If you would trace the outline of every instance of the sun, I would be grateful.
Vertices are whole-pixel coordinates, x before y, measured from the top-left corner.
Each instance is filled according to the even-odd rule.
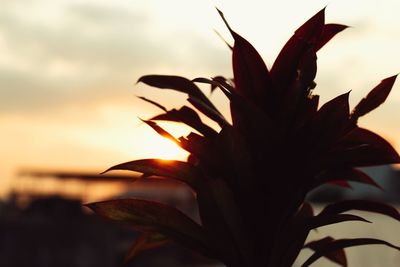
[[[190,154],[175,143],[171,140],[163,137],[158,134],[152,129],[147,125],[141,123],[140,127],[136,129],[136,137],[134,146],[136,154],[141,154],[136,156],[140,158],[156,158],[166,160],[178,160],[185,161]],[[191,129],[177,123],[173,123],[157,122],[161,126],[169,132],[176,137],[185,136],[190,133]]]
[[[151,138],[151,140],[146,148],[151,154],[152,157],[167,160],[185,160],[189,154],[172,141],[166,138],[159,136],[155,136],[155,138]]]

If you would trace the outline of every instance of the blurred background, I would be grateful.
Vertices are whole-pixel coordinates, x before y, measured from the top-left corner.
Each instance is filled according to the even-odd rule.
[[[322,103],[341,93],[351,90],[352,107],[381,80],[400,72],[400,19],[398,15],[400,2],[396,0],[339,0],[331,1],[289,0],[273,1],[249,0],[245,1],[141,0],[0,0],[0,186],[2,229],[10,234],[7,240],[26,240],[28,233],[15,238],[24,228],[30,234],[37,226],[45,232],[42,221],[54,223],[60,217],[77,216],[80,225],[86,225],[86,220],[95,220],[80,209],[79,203],[100,200],[125,195],[154,195],[153,185],[132,185],[122,176],[100,178],[94,175],[118,163],[141,158],[183,159],[188,155],[173,144],[159,136],[138,120],[156,115],[159,110],[135,97],[142,96],[161,102],[168,108],[179,107],[185,103],[185,97],[171,91],[166,92],[134,83],[143,74],[173,74],[193,78],[220,75],[232,77],[230,51],[213,30],[217,30],[228,42],[233,42],[214,7],[221,8],[233,28],[255,46],[270,67],[282,46],[299,25],[327,5],[326,20],[351,26],[320,51],[318,55],[317,93],[321,95]],[[400,83],[398,80],[384,105],[361,119],[360,124],[386,137],[400,152]],[[398,266],[400,256],[387,248],[349,248],[351,266],[376,266],[384,260],[387,266]],[[366,234],[386,237],[390,241],[400,243],[400,231],[393,230],[400,225],[378,216],[371,219],[379,224],[365,229],[348,224],[331,232],[339,232],[345,236]],[[384,199],[398,204],[399,175],[397,166],[386,166],[369,170],[388,191]],[[168,185],[161,195],[163,201],[172,202],[195,217],[190,192],[176,185]],[[114,266],[114,262],[119,260],[136,234],[95,221],[110,232],[108,239],[123,243],[107,266]],[[60,265],[45,256],[40,266],[100,266],[93,257],[80,263]],[[336,198],[355,196],[355,191],[333,191],[333,197],[324,193],[314,196],[314,201],[329,201]],[[98,254],[96,250],[90,252],[90,242],[99,244],[100,240],[78,235],[71,244],[82,244],[80,237],[90,241],[84,248],[71,253],[87,255]],[[227,102],[218,91],[211,98],[224,114],[229,114]],[[18,242],[6,252],[7,242],[1,240],[0,255],[2,259],[21,248]],[[358,196],[382,199],[383,194],[360,186]],[[164,124],[177,137],[187,134],[189,130],[173,124]],[[55,235],[61,234],[59,229],[72,226],[62,225],[49,232]],[[25,266],[20,262],[15,264],[10,260],[1,266]],[[31,255],[37,257],[51,248],[47,248]],[[190,258],[187,262],[200,261],[204,265],[210,263]],[[89,230],[78,229],[70,232],[81,233]],[[26,243],[26,250],[37,243]],[[77,246],[59,244],[60,248]],[[101,249],[112,252],[105,244]],[[29,240],[37,240],[39,236],[31,236]],[[37,214],[38,221],[29,221]]]

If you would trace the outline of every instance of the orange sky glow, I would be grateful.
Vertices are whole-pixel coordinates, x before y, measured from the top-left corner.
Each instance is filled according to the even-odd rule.
[[[188,154],[168,140],[162,138],[138,119],[148,119],[160,111],[135,97],[144,96],[164,104],[167,108],[180,107],[185,104],[185,96],[171,91],[162,91],[135,83],[142,74],[173,74],[191,78],[221,75],[232,77],[230,51],[214,32],[214,28],[231,43],[231,39],[214,7],[223,10],[232,27],[252,43],[270,66],[282,46],[297,27],[327,4],[327,21],[353,26],[338,36],[318,54],[317,92],[324,102],[341,93],[352,90],[350,102],[353,106],[382,79],[400,72],[400,19],[398,15],[400,0],[371,1],[365,0],[343,1],[323,1],[297,0],[267,1],[255,0],[241,1],[149,0],[145,1],[67,0],[3,0],[0,12],[0,138],[0,196],[5,196],[16,183],[15,178],[20,168],[43,168],[100,172],[115,164],[141,158],[184,159]],[[397,81],[387,103],[361,120],[360,124],[383,135],[400,151],[400,82]],[[217,91],[211,98],[224,114],[229,115],[227,100]],[[177,137],[188,134],[190,129],[171,123],[163,125]]]

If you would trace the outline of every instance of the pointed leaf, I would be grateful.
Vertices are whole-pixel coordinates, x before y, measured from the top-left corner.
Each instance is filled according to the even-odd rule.
[[[309,214],[305,213],[303,207],[293,220],[290,221],[289,225],[280,235],[277,243],[274,248],[273,266],[291,266],[301,250],[308,235],[310,230],[320,227],[342,222],[353,221],[370,222],[358,216],[347,214],[327,214],[309,217]],[[342,215],[340,216],[334,216],[336,215]]]
[[[202,122],[198,114],[192,109],[186,106],[184,106],[178,110],[174,109],[171,110],[164,113],[151,118],[150,121],[155,120],[172,121],[185,123],[187,125],[198,131],[205,136],[212,136],[217,134],[217,132]]]
[[[349,93],[351,92],[347,92],[332,99],[323,105],[318,111],[317,117],[316,119],[321,123],[326,120],[333,121],[341,121],[349,118]]]
[[[138,82],[142,82],[146,84],[151,86],[156,87],[163,89],[171,89],[188,94],[192,98],[196,98],[200,102],[207,106],[215,112],[220,114],[216,108],[197,86],[193,82],[188,79],[179,76],[157,75],[146,75],[139,78]]]
[[[229,238],[231,234],[227,227],[227,223],[222,217],[222,213],[216,205],[215,197],[207,182],[206,177],[200,177],[198,171],[189,163],[177,161],[165,161],[154,159],[149,159],[147,160],[140,160],[124,163],[113,167],[108,170],[128,170],[142,172],[174,179],[178,180],[187,184],[194,189],[199,207],[200,215],[204,229],[214,237],[215,237],[214,244],[220,248],[219,252],[219,256],[226,258],[224,259],[232,258],[232,253],[236,253]]]
[[[295,36],[296,34],[299,38],[303,38],[307,40],[312,40],[319,39],[322,32],[324,28],[325,16],[325,8],[323,8],[316,14],[307,21],[295,31]]]
[[[366,114],[381,105],[385,101],[389,94],[392,88],[397,77],[397,74],[381,81],[376,87],[372,89],[366,97],[362,99],[359,103],[354,109],[352,113],[352,117],[356,119]]]
[[[309,138],[310,142],[315,143],[314,146],[317,151],[323,151],[330,147],[334,143],[348,131],[349,127],[349,92],[336,97],[324,104],[318,111],[314,117],[309,128],[312,132],[309,134]]]
[[[332,180],[327,182],[330,184],[331,184],[339,186],[345,188],[352,188],[352,187],[347,181],[341,180]]]
[[[224,80],[222,80],[226,78],[218,78],[218,76],[211,79],[203,78],[196,78],[193,80],[191,81],[201,83],[206,83],[211,85],[211,91],[213,92],[216,88],[220,88],[223,93],[229,98],[227,99],[231,99],[232,96],[231,95],[234,91],[235,89],[229,84]]]
[[[337,249],[339,250],[332,251],[324,255],[326,258],[344,267],[347,267],[347,260],[346,255],[344,249]],[[334,241],[335,239],[329,236],[318,240],[312,241],[308,243],[303,247],[305,248],[309,248],[315,251],[318,251],[328,244]]]
[[[289,225],[281,235],[279,238],[280,242],[276,245],[274,254],[275,256],[275,265],[272,266],[278,265],[277,263],[281,262],[280,266],[291,266],[301,250],[306,239],[310,231],[316,228],[338,223],[342,222],[353,221],[370,222],[360,217],[349,214],[328,214],[326,215],[324,214],[311,217],[305,216],[297,216],[291,221]],[[282,256],[282,252],[284,253]]]
[[[164,137],[170,140],[179,145],[180,145],[180,142],[173,136],[168,132],[161,127],[156,123],[152,121],[148,120],[141,120],[148,125],[153,129],[159,134]]]
[[[341,239],[335,240],[327,244],[314,253],[305,263],[303,263],[302,267],[307,267],[309,266],[317,260],[322,257],[334,251],[345,248],[350,247],[356,246],[376,244],[385,245],[395,249],[400,250],[400,247],[393,245],[388,242],[382,240],[371,238],[357,238],[355,239]]]
[[[398,211],[393,207],[387,204],[374,201],[366,200],[345,200],[343,201],[337,202],[326,206],[321,212],[320,215],[331,214],[337,214],[348,211],[353,210],[372,212],[377,213],[388,216],[400,221],[400,215]]]
[[[267,68],[262,58],[253,46],[249,42],[232,30],[232,29],[227,22],[222,12],[218,10],[219,13],[233,37],[235,41],[234,45],[232,58],[233,62],[233,69],[236,91],[247,99],[254,103],[256,103],[263,107],[268,103],[265,101],[271,101],[272,82]]]
[[[146,75],[139,78],[138,83],[141,82],[151,86],[163,89],[171,89],[188,94],[189,96],[193,96],[198,98],[208,103],[208,99],[195,84],[188,79],[180,76],[168,75]]]
[[[341,139],[339,143],[335,146],[335,150],[328,156],[329,160],[333,162],[333,166],[341,165],[354,166],[366,166],[399,163],[400,161],[400,156],[390,144],[385,139],[370,131],[359,127],[356,127]],[[336,160],[333,158],[336,157]]]
[[[167,109],[165,107],[158,103],[154,101],[141,96],[136,96],[139,98],[159,108],[165,111],[167,111]]]
[[[377,134],[366,129],[357,127],[351,131],[339,142],[338,147],[355,147],[359,146],[366,145],[380,151],[385,154],[387,154],[386,158],[400,159],[399,154],[395,150],[390,143],[383,138]]]
[[[386,151],[369,145],[362,145],[358,146],[331,152],[321,157],[320,163],[323,168],[335,168],[358,167],[363,167],[381,165],[389,164],[400,163],[400,157],[396,154],[390,154]]]
[[[187,247],[198,251],[206,255],[212,256],[214,254],[212,246],[206,238],[206,235],[200,225],[199,225],[180,211],[170,206],[163,204],[146,200],[132,199],[118,199],[114,200],[91,203],[86,205],[100,216],[116,222],[134,227],[140,231],[160,233]]]
[[[292,266],[294,262],[298,256],[306,240],[310,230],[308,225],[304,224],[304,221],[311,218],[308,208],[308,205],[304,206],[304,204],[293,219],[289,221],[287,226],[283,226],[281,231],[278,233],[276,233],[276,241],[272,248],[270,264],[269,266]]]
[[[124,259],[124,264],[126,264],[132,260],[134,258],[140,253],[143,251],[160,247],[164,245],[170,241],[171,240],[166,237],[158,233],[153,233],[145,232],[147,233],[142,233],[135,241],[133,245],[130,248]]]
[[[345,180],[350,181],[366,184],[373,186],[383,191],[384,190],[377,182],[364,172],[360,171],[362,170],[354,169],[352,169],[345,173]]]
[[[231,81],[226,78],[222,76],[216,76],[212,78],[212,80],[217,82],[224,86],[228,91],[233,92],[234,90],[234,86],[233,86]]]
[[[114,166],[106,170],[104,173],[114,170],[124,170],[140,172],[149,175],[153,175],[176,179],[187,184],[193,188],[196,188],[197,181],[201,175],[196,168],[192,164],[185,162],[174,160],[147,159],[142,159],[119,164]]]
[[[320,49],[327,43],[337,34],[342,31],[349,27],[345,25],[335,24],[325,24],[323,28],[323,32],[318,41],[316,44],[315,50],[317,51]]]
[[[198,110],[211,119],[216,122],[222,127],[228,123],[222,115],[217,111],[212,108],[211,108],[203,102],[201,101],[197,98],[193,97],[190,97],[187,99],[190,104],[191,104]]]
[[[372,223],[371,222],[359,216],[354,215],[350,214],[333,214],[323,213],[308,219],[307,221],[308,229],[312,230],[313,229],[325,226],[342,222],[353,221],[359,221],[363,222]]]
[[[227,45],[230,50],[233,50],[233,46],[227,42],[221,34],[216,30],[214,30],[214,31],[221,40]]]
[[[324,184],[322,183],[331,182],[336,182],[334,183],[340,182],[344,182],[346,186],[344,187],[351,187],[347,182],[347,181],[351,181],[356,182],[367,184],[378,188],[382,190],[384,189],[378,184],[370,177],[365,173],[357,169],[351,168],[345,168],[343,169],[338,169],[328,170],[322,174],[317,177],[316,187],[317,186]]]
[[[302,58],[304,53],[311,47],[315,46],[315,43],[319,40],[324,28],[325,14],[325,9],[323,9],[315,15],[300,27],[284,46],[275,61],[271,69],[271,76],[276,86],[278,86],[282,91],[289,87],[294,81],[297,74],[297,68],[301,58]]]

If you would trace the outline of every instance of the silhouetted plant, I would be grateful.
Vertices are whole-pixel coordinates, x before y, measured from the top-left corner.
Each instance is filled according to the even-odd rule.
[[[161,105],[145,98],[142,98],[162,109],[164,113],[144,121],[159,134],[172,140],[191,154],[187,162],[150,159],[137,160],[114,166],[108,170],[127,170],[141,172],[147,177],[154,175],[181,181],[191,187],[196,195],[201,221],[201,225],[171,206],[150,201],[137,199],[122,199],[94,203],[87,205],[98,214],[112,220],[131,225],[144,233],[132,250],[129,256],[167,240],[172,240],[212,258],[217,259],[230,267],[256,266],[285,267],[291,266],[303,248],[310,248],[315,252],[302,266],[308,266],[321,257],[325,257],[343,266],[348,266],[343,248],[368,244],[383,244],[396,249],[400,248],[382,240],[370,238],[338,239],[328,237],[305,244],[309,232],[318,227],[348,221],[369,222],[359,216],[343,213],[352,210],[357,210],[380,213],[400,220],[398,211],[387,204],[364,200],[346,200],[327,205],[319,214],[314,215],[312,207],[305,200],[308,192],[323,184],[332,183],[346,187],[353,181],[379,187],[372,178],[355,167],[400,163],[400,157],[389,143],[377,134],[357,126],[357,119],[384,103],[395,81],[395,76],[384,79],[349,112],[348,93],[343,94],[318,107],[319,96],[312,93],[315,86],[317,51],[347,26],[336,24],[325,24],[323,9],[298,29],[282,49],[270,71],[252,45],[232,29],[220,13],[234,39],[233,54],[233,80],[217,76],[211,79],[199,78],[192,80],[177,76],[151,75],[141,77],[138,81],[154,87],[177,90],[188,95],[189,103],[220,126],[218,131],[203,123],[195,110],[187,106],[177,109],[168,110]],[[230,101],[232,124],[228,122],[195,83],[208,83],[222,91]],[[197,130],[184,137],[176,138],[156,124],[157,120],[181,122]]]

